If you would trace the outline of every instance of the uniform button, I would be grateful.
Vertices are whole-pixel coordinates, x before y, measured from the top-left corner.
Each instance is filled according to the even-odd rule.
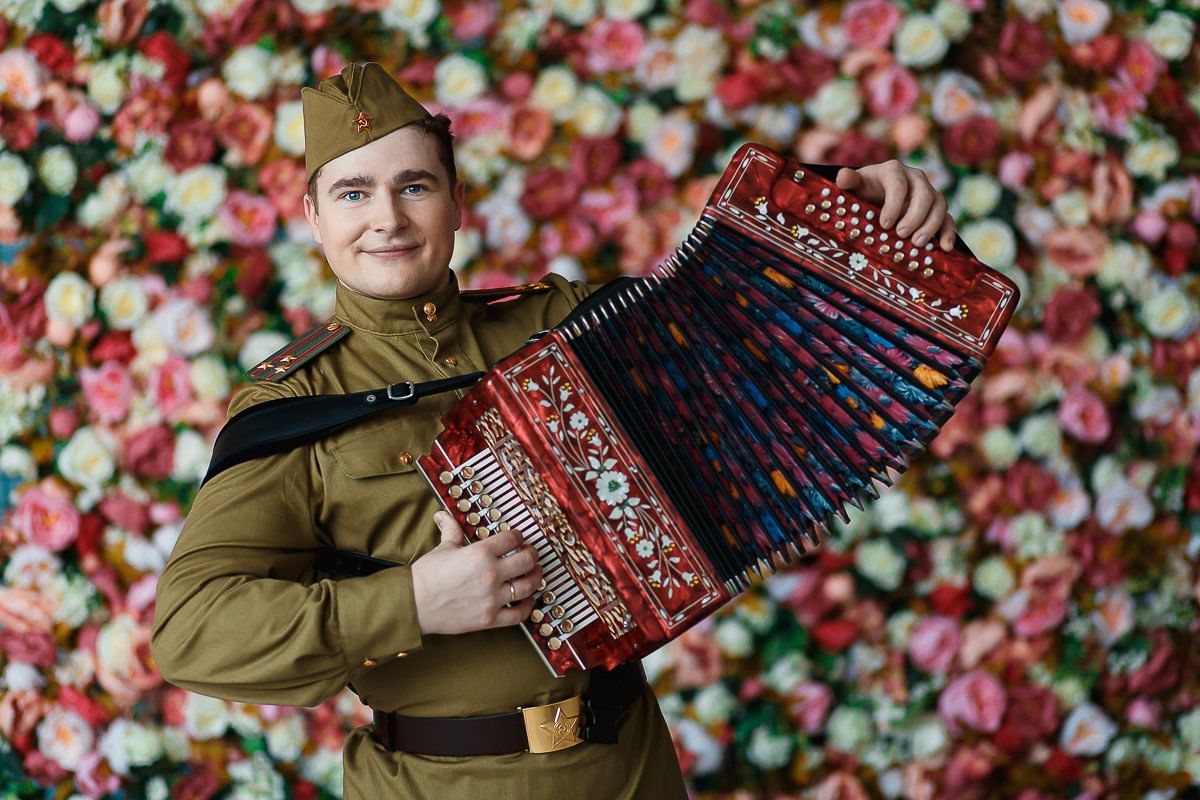
[[[427,321],[432,324],[438,322],[438,317],[436,313],[427,315]]]
[[[362,662],[364,667],[368,668],[372,668],[376,666],[378,662],[372,659],[368,658]]]
[[[408,655],[408,653],[403,651],[396,654],[396,658],[399,659],[406,658]]]
[[[411,465],[413,461],[413,458],[409,452],[406,451],[401,453],[399,457],[402,464],[406,465]]]
[[[445,357],[444,361],[447,365],[452,366],[457,365],[458,361],[456,357],[452,355]]]
[[[436,305],[432,302],[428,302],[424,304],[422,311],[427,315],[431,315],[436,313],[437,309]]]

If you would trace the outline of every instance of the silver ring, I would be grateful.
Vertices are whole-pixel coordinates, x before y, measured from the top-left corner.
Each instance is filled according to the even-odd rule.
[[[515,586],[511,580],[506,582],[510,591],[511,598],[512,598],[510,602],[516,602],[516,597]]]

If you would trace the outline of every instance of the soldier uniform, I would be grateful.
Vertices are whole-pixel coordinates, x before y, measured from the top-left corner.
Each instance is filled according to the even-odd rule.
[[[337,694],[347,682],[374,709],[424,717],[467,717],[503,713],[580,694],[588,685],[588,673],[573,671],[561,679],[551,675],[517,625],[456,635],[421,635],[417,621],[410,563],[439,544],[432,516],[438,503],[415,466],[441,428],[441,418],[463,394],[461,390],[423,398],[414,405],[383,412],[309,445],[240,463],[214,476],[200,490],[160,580],[152,636],[153,656],[167,681],[191,691],[242,702],[313,706]],[[423,296],[391,301],[369,297],[338,283],[334,318],[251,371],[260,381],[239,388],[230,405],[229,416],[266,401],[289,397],[360,392],[400,381],[427,381],[485,369],[521,346],[532,332],[553,326],[587,295],[590,287],[552,274],[514,299],[496,303],[465,301],[452,271],[448,286]],[[350,733],[344,748],[345,798],[409,798],[523,800],[569,795],[591,798],[682,798],[686,794],[669,732],[649,686],[623,716],[616,745],[588,742],[556,752],[468,756],[429,756],[388,750],[377,741],[371,724]],[[332,580],[313,573],[314,552],[329,546],[399,562],[370,576]],[[365,109],[378,122],[386,107]]]

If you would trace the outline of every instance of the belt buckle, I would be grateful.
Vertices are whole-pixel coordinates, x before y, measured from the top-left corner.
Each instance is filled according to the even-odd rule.
[[[557,702],[539,706],[518,708],[522,713],[528,741],[528,753],[547,753],[565,749],[583,743],[578,734],[582,723],[583,706],[581,696],[577,695]]]

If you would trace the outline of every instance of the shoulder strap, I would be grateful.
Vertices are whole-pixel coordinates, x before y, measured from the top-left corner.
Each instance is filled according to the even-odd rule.
[[[278,382],[349,334],[350,328],[331,319],[312,328],[274,353],[246,373],[257,381]]]

